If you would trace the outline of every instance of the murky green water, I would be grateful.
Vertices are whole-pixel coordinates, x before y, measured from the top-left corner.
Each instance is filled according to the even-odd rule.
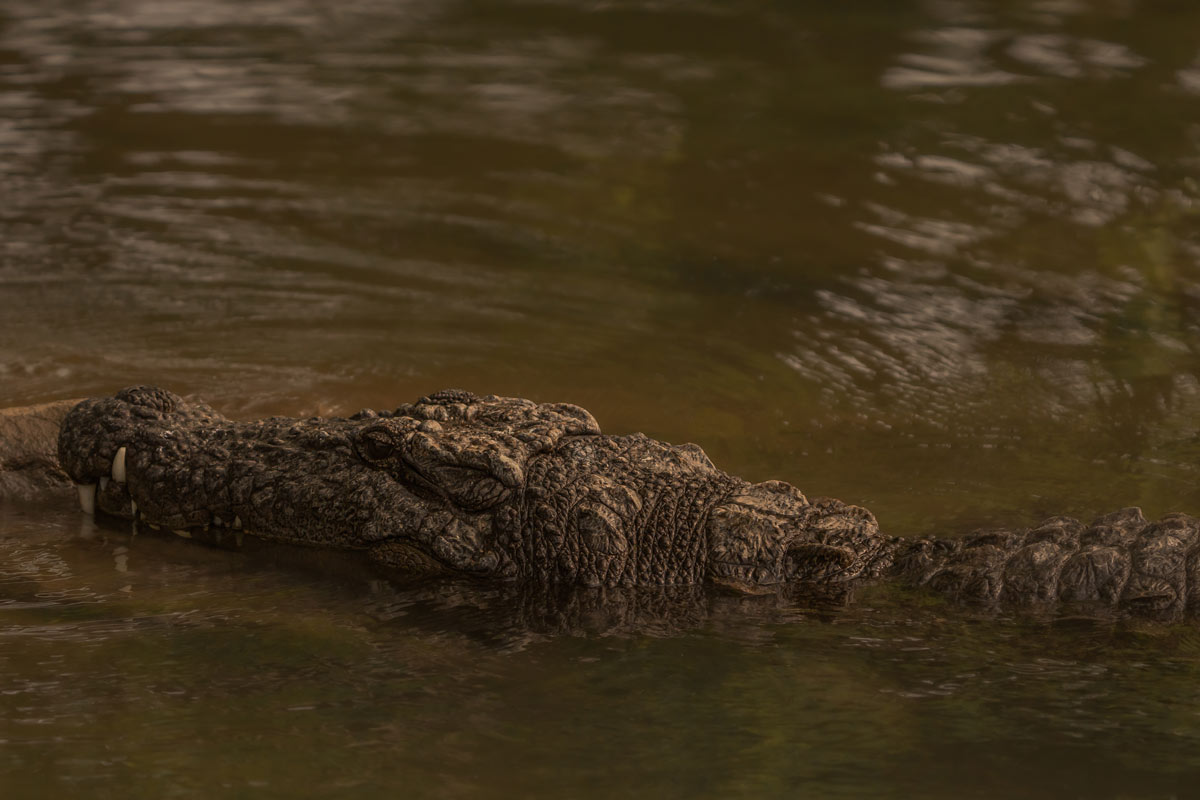
[[[0,3],[0,406],[110,391],[133,382],[157,382],[239,415],[354,412],[450,386],[584,404],[608,429],[701,443],[721,466],[753,480],[773,477],[869,506],[893,533],[950,533],[1066,512],[1086,517],[1126,505],[1200,513],[1200,5],[1181,1],[506,2],[14,0]],[[389,585],[349,564],[315,565],[285,552],[233,554],[84,524],[76,512],[0,508],[0,786],[3,796],[226,797],[394,794],[417,797],[1191,797],[1200,783],[1200,630],[990,617],[883,596],[821,612],[689,595],[547,602],[470,588]]]

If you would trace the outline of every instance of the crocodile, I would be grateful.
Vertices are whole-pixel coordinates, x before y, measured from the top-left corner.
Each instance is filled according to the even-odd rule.
[[[605,435],[591,414],[578,406],[443,390],[389,411],[363,410],[349,417],[232,421],[205,405],[152,386],[134,386],[107,397],[83,400],[63,418],[56,450],[62,468],[76,485],[82,508],[224,547],[239,546],[245,536],[298,545],[364,551],[372,563],[410,575],[468,577],[548,586],[570,584],[587,587],[712,586],[746,595],[776,593],[797,586],[836,588],[890,580],[978,605],[1049,608],[1086,607],[1169,620],[1200,614],[1200,520],[1173,513],[1151,523],[1134,507],[1086,523],[1057,516],[1031,528],[977,531],[962,537],[913,539],[884,535],[870,510],[831,498],[810,498],[785,481],[749,482],[723,472],[695,444],[671,445],[640,434]]]

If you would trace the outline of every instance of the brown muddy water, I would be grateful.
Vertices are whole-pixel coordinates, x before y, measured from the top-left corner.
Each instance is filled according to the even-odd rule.
[[[583,404],[610,430],[701,443],[720,466],[751,479],[777,478],[870,507],[892,533],[954,535],[982,525],[1024,525],[1055,512],[1087,517],[1127,505],[1200,513],[1200,4],[1182,0],[683,2],[8,0],[0,3],[0,406],[98,393],[145,381],[201,396],[233,416],[355,412],[451,387]],[[2,797],[712,797],[1179,798],[1200,796],[1200,628],[992,615],[876,592],[843,609],[792,608],[697,595],[531,598],[492,588],[402,586],[338,560],[322,564],[288,551],[229,553],[83,521],[74,509],[0,508],[0,793]]]

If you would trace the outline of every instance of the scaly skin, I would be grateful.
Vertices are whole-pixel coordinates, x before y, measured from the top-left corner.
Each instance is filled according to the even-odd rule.
[[[16,408],[0,409],[0,500],[11,500],[27,502],[47,502],[69,497],[71,482],[60,467],[57,455],[57,440],[62,420],[80,400],[74,399]]]
[[[829,499],[809,500],[791,485],[774,480],[754,485],[718,470],[696,445],[672,446],[640,435],[603,435],[591,414],[576,406],[444,391],[388,412],[364,411],[350,418],[232,422],[205,406],[152,387],[131,387],[110,398],[84,400],[65,418],[59,440],[59,459],[74,482],[98,486],[95,508],[214,543],[238,539],[244,534],[295,544],[366,551],[375,562],[411,573],[444,573],[525,581],[541,585],[656,586],[715,584],[751,594],[798,586],[848,586],[866,579],[893,579],[984,604],[1098,604],[1164,619],[1200,612],[1200,524],[1189,516],[1172,515],[1150,525],[1132,508],[1086,526],[1058,517],[1032,530],[980,532],[964,539],[906,540],[882,535],[870,511]]]
[[[1100,517],[1087,526],[1070,517],[1052,517],[1033,529],[981,531],[957,540],[928,539],[896,543],[890,575],[961,599],[984,604],[1002,603],[1025,606],[1058,603],[1089,607],[1113,607],[1132,613],[1166,619],[1200,615],[1200,520],[1184,514],[1170,514],[1155,522],[1148,522],[1138,508],[1128,508]]]

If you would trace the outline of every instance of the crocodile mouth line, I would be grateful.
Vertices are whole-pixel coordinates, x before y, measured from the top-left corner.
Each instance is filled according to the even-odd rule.
[[[710,562],[708,578],[715,585],[743,594],[765,594],[774,592],[777,587],[776,583],[770,580],[769,570],[758,565],[727,562]]]
[[[99,513],[132,521],[134,525],[143,524],[155,531],[164,530],[163,521],[150,518],[138,505],[129,487],[128,446],[120,446],[112,457],[109,474],[98,476],[94,482],[73,482],[81,511],[90,516],[95,516]],[[212,529],[219,531],[212,538],[219,543],[223,540],[225,529],[233,534],[237,544],[242,545],[243,537],[256,535],[253,531],[246,529],[240,516],[236,514],[221,514],[208,509],[208,523],[182,526],[167,529],[181,538],[195,538],[197,534],[209,534]]]

